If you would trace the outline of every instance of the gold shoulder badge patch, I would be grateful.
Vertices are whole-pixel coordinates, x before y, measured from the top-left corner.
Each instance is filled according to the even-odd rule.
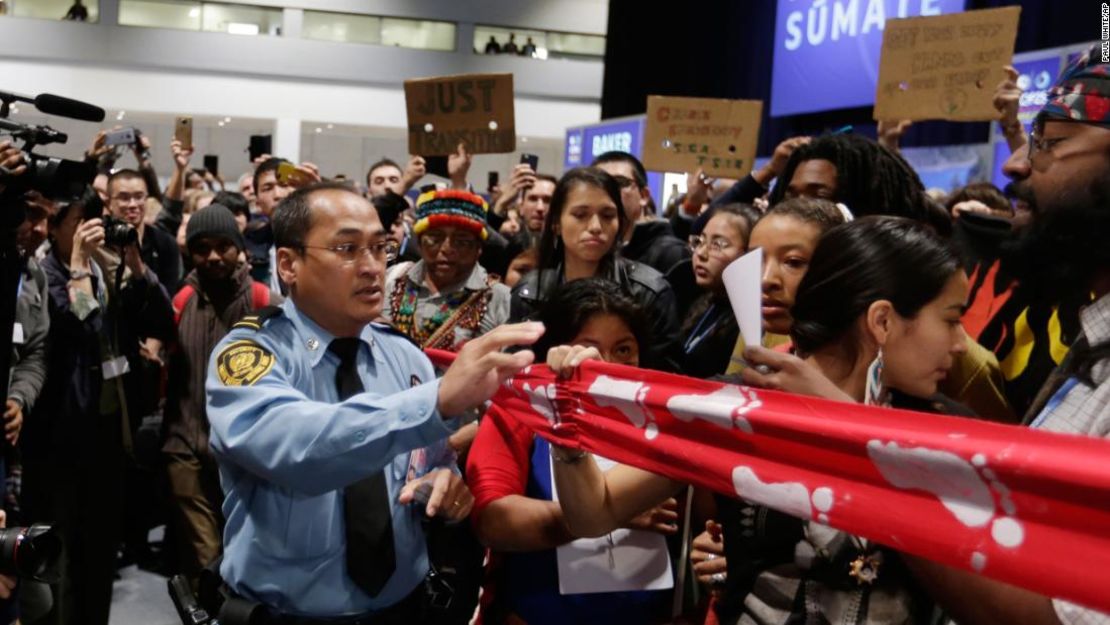
[[[274,355],[254,341],[246,340],[240,340],[228,344],[219,354],[217,360],[218,374],[221,381],[225,386],[249,386],[254,384],[271,370],[275,361]]]

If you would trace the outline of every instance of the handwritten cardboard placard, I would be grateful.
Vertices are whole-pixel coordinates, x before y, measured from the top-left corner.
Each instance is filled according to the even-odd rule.
[[[444,155],[453,153],[461,141],[472,154],[513,152],[515,148],[515,124],[512,74],[470,74],[442,77],[408,80],[404,82],[408,123],[409,151],[415,155]]]
[[[992,104],[995,87],[1006,77],[1002,67],[1012,62],[1020,8],[1015,6],[945,15],[886,20],[873,118],[877,120],[913,120],[942,119],[960,121],[996,120],[999,114]]]
[[[643,162],[646,168],[653,171],[674,172],[693,172],[700,168],[708,175],[739,179],[751,171],[755,156],[763,103],[757,100],[737,100],[660,96],[649,96],[647,107],[647,122],[644,135]]]

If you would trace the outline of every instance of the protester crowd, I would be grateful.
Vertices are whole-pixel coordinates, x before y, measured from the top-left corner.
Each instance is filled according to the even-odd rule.
[[[107,624],[116,569],[135,562],[168,575],[183,573],[202,598],[253,611],[251,623],[469,623],[738,623],[1110,623],[1110,616],[945,566],[738,497],[727,497],[548,442],[517,421],[484,410],[501,382],[535,361],[564,376],[589,359],[829,398],[1102,437],[1110,431],[1110,74],[1096,58],[1084,54],[1064,71],[1027,137],[1018,120],[1016,73],[997,88],[995,102],[1011,149],[1005,190],[978,181],[943,197],[932,197],[897,148],[905,124],[880,124],[880,141],[849,132],[784,139],[766,165],[739,180],[717,180],[689,171],[686,192],[657,208],[643,164],[632,154],[612,151],[559,176],[518,164],[503,188],[475,189],[465,145],[448,157],[448,181],[432,181],[422,157],[375,162],[363,181],[329,180],[314,165],[263,155],[232,185],[193,167],[192,149],[137,140],[130,169],[100,133],[85,155],[99,175],[79,200],[62,203],[28,192],[17,242],[23,258],[10,385],[3,419],[6,524],[53,523],[65,541],[60,583],[0,578],[4,622]],[[573,558],[604,553],[616,532],[678,577],[664,587],[575,592]],[[744,345],[722,276],[731,261],[761,248],[763,345]],[[149,157],[155,148],[173,154],[173,169],[163,189]],[[430,348],[458,352],[456,363],[437,373],[421,351]],[[16,170],[20,151],[2,143],[0,165]],[[149,545],[149,530],[166,525],[163,544]]]

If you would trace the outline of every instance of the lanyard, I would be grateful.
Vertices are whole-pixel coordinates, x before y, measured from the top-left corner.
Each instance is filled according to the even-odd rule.
[[[707,322],[717,311],[717,305],[713,302],[702,316],[687,340],[684,348],[686,354],[690,354],[707,336],[713,332],[721,320],[722,315],[716,315],[708,326],[703,329]]]

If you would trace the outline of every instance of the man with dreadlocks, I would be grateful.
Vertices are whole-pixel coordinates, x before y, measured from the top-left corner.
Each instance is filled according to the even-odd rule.
[[[1031,142],[1013,153],[1003,170],[1013,181],[1014,193],[1031,207],[1034,222],[1019,240],[1026,266],[1018,273],[1023,283],[1053,302],[1081,298],[1087,303],[1080,313],[1082,331],[1062,364],[1050,377],[1028,414],[1032,426],[1054,431],[1106,438],[1110,435],[1110,249],[1105,245],[1110,228],[1110,65],[1098,62],[1098,49],[1094,46],[1069,65],[1049,93],[1049,101],[1035,119]],[[1012,623],[1036,625],[1110,625],[1110,615],[915,558],[908,560],[922,582],[961,625]]]
[[[918,176],[901,156],[870,139],[859,135],[839,133],[820,136],[800,146],[793,152],[769,198],[771,206],[789,197],[811,197],[844,203],[855,216],[886,215],[905,217],[930,224],[945,236],[951,232],[951,223],[940,207],[931,203]]]

